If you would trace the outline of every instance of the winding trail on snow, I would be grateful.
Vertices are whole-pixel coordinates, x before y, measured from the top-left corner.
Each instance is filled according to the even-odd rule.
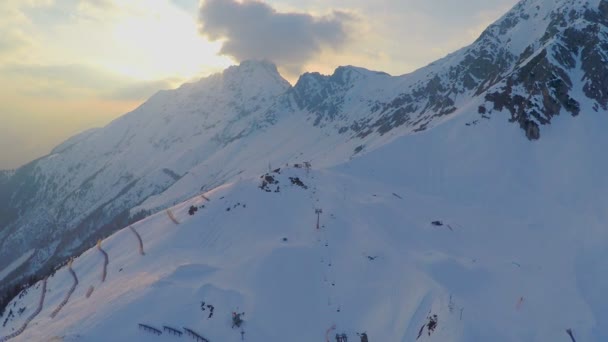
[[[139,246],[139,252],[141,256],[145,255],[143,243],[143,241],[141,237],[137,231],[131,226],[129,226],[130,229],[135,235],[138,240]]]
[[[101,244],[99,242],[98,247],[97,245],[99,251],[103,254],[104,258],[104,262],[103,266],[102,277],[101,282],[105,282],[105,281],[107,274],[107,267],[109,263],[109,257],[106,251],[101,248]]]
[[[71,296],[75,290],[79,282],[77,277],[70,264],[70,266],[68,269],[72,276],[74,281],[70,289],[63,300],[51,314],[51,318],[55,318],[55,317],[59,312],[68,302]]]

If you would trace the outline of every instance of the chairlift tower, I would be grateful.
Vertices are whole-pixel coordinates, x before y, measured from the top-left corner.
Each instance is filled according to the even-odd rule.
[[[322,213],[322,209],[315,209],[315,213],[317,214],[317,221],[316,228],[319,229],[320,229],[320,214]]]

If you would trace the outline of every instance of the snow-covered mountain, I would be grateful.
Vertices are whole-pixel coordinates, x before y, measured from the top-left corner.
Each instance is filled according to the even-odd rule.
[[[334,342],[336,333],[348,335],[348,341],[359,341],[358,333],[367,332],[368,341],[437,341],[445,342],[570,341],[568,329],[576,341],[604,341],[608,340],[607,249],[608,163],[597,161],[607,140],[603,131],[608,118],[583,104],[582,111],[592,111],[569,123],[559,122],[536,143],[530,143],[505,120],[486,120],[473,127],[465,125],[479,114],[467,109],[441,126],[413,135],[408,135],[335,167],[308,170],[290,166],[216,187],[122,229],[76,258],[73,263],[16,297],[0,317],[0,337],[24,331],[11,341],[195,341],[186,328],[209,341],[241,341],[241,330],[245,341],[325,341],[326,335]],[[231,312],[244,312],[242,329],[232,328]]]
[[[33,162],[17,170],[7,181],[0,183],[4,209],[8,212],[2,215],[1,248],[3,267],[27,250],[35,248],[37,253],[30,261],[33,267],[16,273],[25,274],[43,267],[49,268],[102,236],[107,235],[134,219],[147,215],[149,211],[141,209],[130,214],[130,210],[151,196],[160,194],[185,176],[195,180],[189,192],[197,191],[206,183],[218,185],[239,171],[224,170],[220,164],[209,168],[212,172],[221,171],[225,173],[211,177],[194,174],[196,167],[207,169],[205,163],[232,141],[245,137],[254,130],[253,125],[266,125],[265,110],[275,99],[289,89],[290,85],[279,75],[274,66],[267,63],[245,63],[193,84],[187,84],[174,91],[160,92],[134,111],[116,120],[102,129],[90,130],[72,138],[55,148],[50,155]]]
[[[310,161],[317,170],[334,167],[410,135],[413,140],[423,132],[437,130],[441,124],[454,121],[461,123],[465,130],[459,138],[470,139],[468,131],[487,130],[488,123],[511,121],[519,125],[500,125],[500,136],[515,140],[533,150],[533,146],[524,138],[537,139],[556,130],[563,132],[562,140],[572,143],[571,132],[560,126],[575,127],[580,120],[597,120],[608,111],[607,42],[608,2],[604,0],[524,0],[489,28],[473,44],[413,73],[396,77],[351,66],[341,67],[329,76],[312,73],[303,74],[295,86],[290,86],[269,62],[247,62],[175,90],[159,92],[138,108],[103,128],[85,132],[70,139],[53,150],[51,154],[10,173],[0,174],[0,270],[4,270],[0,290],[4,290],[32,275],[42,276],[73,255],[93,245],[98,238],[106,236],[131,223],[205,191],[229,182],[247,179],[288,163]],[[433,157],[449,151],[443,137],[435,135],[436,140],[422,140],[431,155],[414,159],[404,172],[421,183],[410,183],[411,187],[436,187],[436,177],[446,182],[459,166],[445,163],[429,169]],[[477,145],[468,145],[470,155],[497,158],[488,152],[489,143],[479,140]],[[500,165],[507,168],[520,161],[520,155],[506,151],[508,158]],[[527,182],[545,182],[546,174],[528,174]],[[471,191],[463,183],[449,183],[460,191]],[[485,168],[492,164],[473,158],[476,167]],[[580,116],[575,119],[554,119],[557,114]],[[395,155],[385,158],[408,158],[406,154],[395,149]],[[520,175],[510,175],[502,180],[519,180]],[[481,197],[493,193],[475,189]],[[594,151],[581,142],[582,151]],[[585,199],[586,193],[580,190],[578,199]],[[457,191],[444,194],[458,198]],[[586,140],[590,146],[600,143]],[[496,167],[494,175],[504,171]],[[430,172],[429,179],[420,172]]]

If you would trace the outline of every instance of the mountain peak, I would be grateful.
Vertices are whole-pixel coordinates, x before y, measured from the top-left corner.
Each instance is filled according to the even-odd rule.
[[[267,60],[245,60],[238,65],[234,65],[229,67],[223,71],[223,75],[227,76],[240,75],[247,75],[264,76],[268,76],[276,78],[282,78],[275,64]]]
[[[505,44],[514,55],[518,55],[531,45],[538,41],[542,43],[546,42],[555,34],[563,30],[583,18],[590,21],[597,21],[598,17],[608,19],[608,0],[582,0],[578,1],[568,0],[522,0],[498,20],[487,28],[479,37],[478,42],[488,38],[500,41],[501,45]]]
[[[605,38],[608,30],[608,0],[583,0],[579,1],[567,0],[554,1],[540,0],[524,0],[519,3],[509,12],[486,30],[475,44],[476,48],[492,46],[504,50],[509,62],[500,81],[482,89],[487,92],[485,99],[498,111],[505,109],[510,112],[512,121],[519,123],[530,139],[538,139],[540,126],[550,124],[553,117],[565,111],[576,117],[581,111],[581,101],[576,99],[578,91],[574,85],[578,80],[584,80],[581,90],[591,102],[593,110],[608,109],[608,95],[605,91],[606,73],[604,52],[608,47],[608,43]]]
[[[222,83],[230,88],[248,89],[257,93],[259,89],[265,89],[274,95],[278,95],[288,90],[291,86],[289,82],[281,76],[275,64],[266,60],[246,60],[237,65],[231,66],[223,71],[221,74]]]

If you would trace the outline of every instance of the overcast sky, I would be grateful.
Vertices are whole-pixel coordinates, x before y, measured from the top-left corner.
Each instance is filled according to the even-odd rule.
[[[340,65],[356,65],[397,75],[412,71],[474,41],[484,28],[513,6],[518,0],[274,0],[255,1],[233,0],[111,0],[1,0],[0,6],[0,169],[14,168],[45,154],[66,138],[87,128],[101,126],[136,107],[157,90],[177,87],[183,82],[211,74],[243,60],[264,58],[274,61],[283,75],[293,84],[302,71],[317,71],[328,74]]]

